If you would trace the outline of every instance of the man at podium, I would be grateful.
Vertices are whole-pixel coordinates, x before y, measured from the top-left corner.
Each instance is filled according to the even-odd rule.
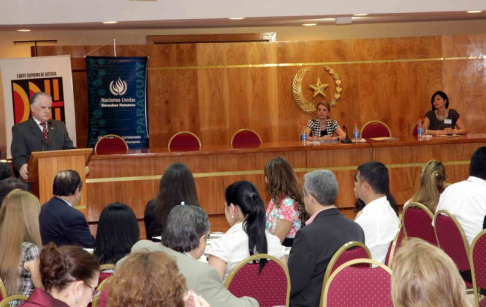
[[[30,102],[31,118],[12,127],[12,139],[11,150],[14,168],[18,171],[23,179],[27,180],[29,175],[28,164],[31,153],[35,151],[44,151],[68,149],[74,149],[73,143],[69,136],[68,132],[64,123],[56,120],[51,120],[52,97],[48,94],[43,92],[39,92],[34,94]]]

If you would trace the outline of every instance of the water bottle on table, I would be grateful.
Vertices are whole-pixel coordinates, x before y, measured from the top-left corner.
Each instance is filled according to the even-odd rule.
[[[418,140],[423,140],[423,131],[422,118],[419,118],[417,125],[417,134]]]
[[[303,145],[306,145],[307,141],[307,137],[306,126],[305,124],[302,125],[301,136],[301,140]]]
[[[360,138],[360,132],[359,130],[357,121],[355,121],[353,131],[353,142],[359,142]]]

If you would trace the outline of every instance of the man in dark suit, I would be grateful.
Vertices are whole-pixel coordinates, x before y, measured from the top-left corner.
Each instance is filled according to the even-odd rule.
[[[18,171],[21,177],[26,181],[29,175],[28,164],[30,158],[30,154],[35,151],[43,151],[69,149],[75,148],[68,134],[65,124],[62,122],[54,120],[50,120],[52,104],[52,99],[50,95],[42,92],[38,92],[33,95],[30,105],[31,113],[32,117],[28,120],[16,125],[12,127],[12,139],[11,150],[14,168]]]
[[[94,239],[90,232],[85,216],[79,211],[73,207],[79,202],[81,195],[82,182],[78,173],[73,170],[66,170],[58,173],[54,179],[53,190],[54,197],[47,202],[42,206],[39,218],[41,237],[43,245],[53,242],[58,246],[67,245],[76,245],[88,248],[94,247]]]
[[[290,306],[319,306],[324,275],[331,258],[338,249],[346,243],[352,241],[364,242],[364,232],[360,226],[340,213],[335,204],[338,191],[338,185],[335,175],[329,171],[320,170],[305,174],[304,195],[304,201],[306,210],[311,216],[304,227],[298,232],[294,240],[293,246],[290,252],[288,264],[291,281]]]

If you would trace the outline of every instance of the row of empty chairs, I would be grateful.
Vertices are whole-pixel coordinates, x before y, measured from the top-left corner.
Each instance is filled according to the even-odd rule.
[[[197,135],[188,131],[182,131],[173,135],[169,141],[168,146],[169,151],[199,151],[201,148],[201,141]],[[113,134],[109,134],[100,138],[96,144],[94,149],[96,154],[103,154],[126,153],[128,150],[128,145],[122,137]],[[231,144],[232,148],[248,148],[259,147],[262,143],[261,137],[254,131],[250,129],[243,129],[236,132],[231,139]]]
[[[466,288],[474,290],[476,306],[486,306],[486,300],[482,300],[480,305],[479,289],[486,289],[486,263],[484,255],[486,255],[486,230],[484,230],[477,235],[470,247],[466,237],[463,228],[456,218],[446,210],[440,210],[434,214],[424,205],[417,203],[411,203],[404,207],[402,223],[405,231],[406,237],[414,237],[422,239],[433,245],[437,246],[443,250],[455,263],[460,271],[471,271],[472,283],[465,280]]]

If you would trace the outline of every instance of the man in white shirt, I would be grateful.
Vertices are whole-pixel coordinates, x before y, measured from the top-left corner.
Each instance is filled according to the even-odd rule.
[[[478,233],[483,229],[483,225],[486,213],[486,147],[479,147],[473,154],[471,158],[470,168],[469,172],[471,176],[466,180],[451,185],[442,193],[436,210],[446,210],[457,218],[463,229],[470,245]]]
[[[387,168],[382,163],[373,161],[358,166],[358,171],[355,177],[355,190],[357,197],[365,203],[365,207],[356,219],[355,222],[361,226],[365,234],[365,244],[370,250],[372,259],[384,263],[389,246],[392,241],[399,230],[400,221],[397,215],[397,208],[395,200],[389,190],[389,177]]]

